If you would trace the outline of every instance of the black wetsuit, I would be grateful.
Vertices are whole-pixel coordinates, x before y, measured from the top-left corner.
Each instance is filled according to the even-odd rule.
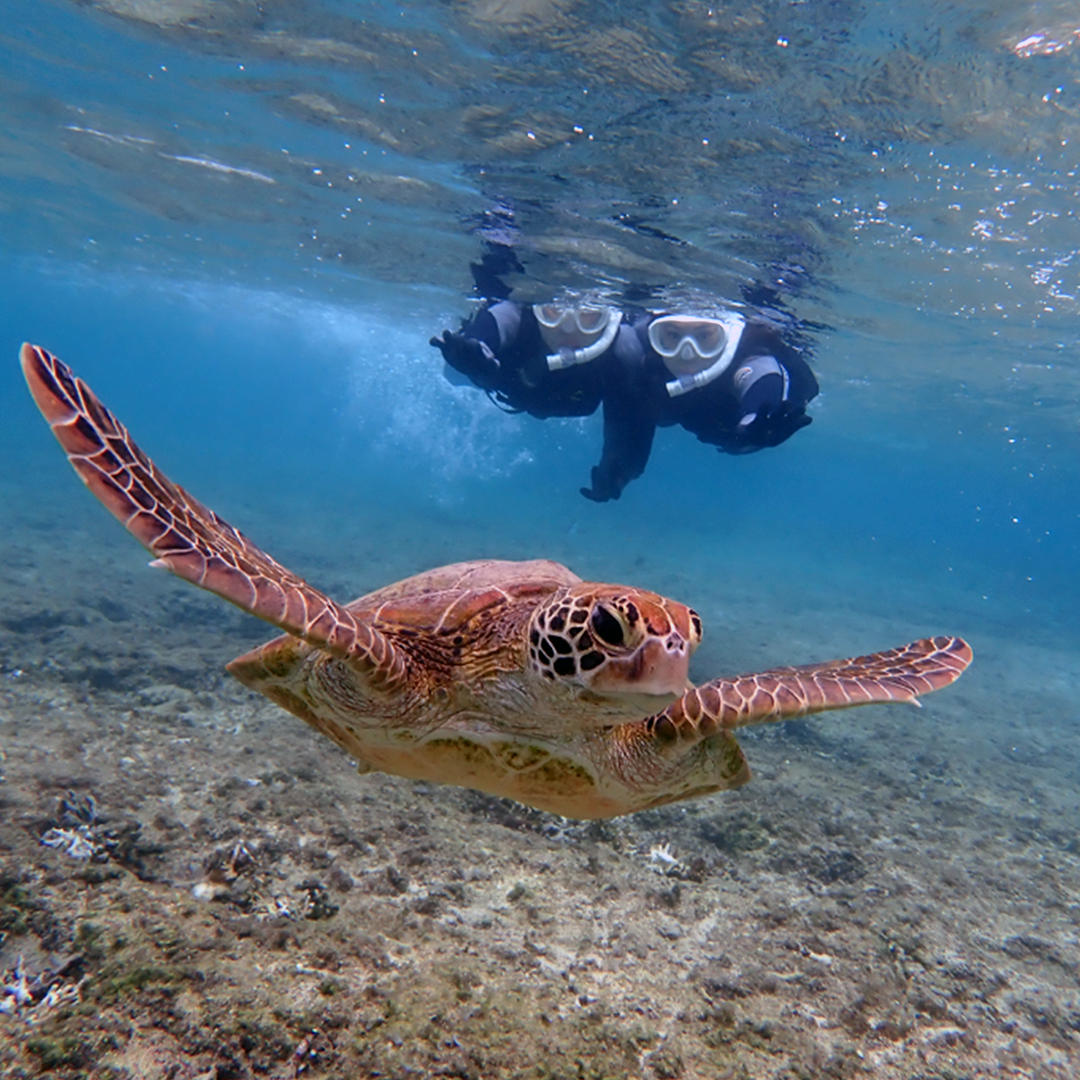
[[[713,382],[673,398],[665,386],[673,377],[648,341],[648,324],[656,317],[645,312],[625,313],[615,340],[605,353],[586,363],[550,372],[546,359],[551,350],[543,339],[531,307],[501,300],[482,309],[455,334],[448,332],[430,342],[442,351],[446,363],[492,396],[501,406],[541,418],[591,415],[603,401],[603,448],[600,463],[592,469],[592,487],[580,489],[587,498],[601,502],[619,498],[625,485],[644,473],[657,427],[677,424],[726,453],[741,454],[780,444],[810,421],[804,407],[818,393],[818,384],[808,365],[771,324],[747,320],[731,364]]]
[[[537,418],[588,416],[597,410],[603,395],[603,364],[596,361],[556,371],[549,371],[547,357],[551,350],[544,341],[531,306],[501,301],[484,308],[464,324],[459,334],[444,333],[442,338],[433,338],[431,344],[439,348],[448,365],[491,394],[498,404],[510,411],[526,412]]]
[[[747,321],[732,361],[716,379],[704,386],[672,398],[665,385],[674,377],[648,343],[647,328],[653,316],[640,316],[633,323],[638,348],[627,347],[624,331],[603,368],[604,440],[601,461],[592,471],[592,486],[581,493],[597,502],[618,498],[626,485],[644,473],[657,427],[678,424],[702,441],[730,454],[743,454],[778,445],[810,422],[804,407],[819,393],[815,375],[798,352],[785,343],[775,328],[763,322]],[[776,361],[763,372],[754,372],[753,389],[742,390],[735,384],[739,372],[752,367],[755,359],[772,357]]]

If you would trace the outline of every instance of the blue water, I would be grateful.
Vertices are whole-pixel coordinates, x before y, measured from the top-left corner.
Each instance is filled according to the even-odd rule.
[[[80,490],[28,398],[15,361],[21,340],[43,344],[82,375],[168,473],[290,566],[348,597],[435,564],[481,556],[559,558],[585,577],[648,585],[698,606],[708,628],[695,675],[865,651],[941,631],[968,637],[978,658],[962,682],[973,710],[946,709],[947,721],[977,756],[1025,729],[1026,708],[1054,719],[1039,735],[1066,775],[1075,769],[1080,630],[1080,291],[1078,19],[1067,3],[769,3],[747,10],[701,4],[234,4],[221,0],[7,1],[0,44],[0,417],[0,528],[14,544],[55,519],[89,530],[90,542],[129,547],[133,574],[143,556]],[[678,429],[660,431],[646,474],[616,502],[596,506],[577,495],[600,451],[600,418],[542,422],[498,412],[481,393],[448,384],[428,339],[472,310],[468,264],[480,252],[480,224],[510,207],[530,298],[646,290],[659,308],[765,285],[805,327],[822,392],[810,409],[814,424],[780,448],[742,458],[723,457]],[[1080,829],[1073,796],[1057,789],[1065,829]]]
[[[1076,646],[1079,531],[1076,156],[1069,135],[1075,62],[1067,6],[907,6],[894,12],[851,4],[774,5],[749,18],[700,5],[632,9],[488,6],[307,5],[265,11],[197,3],[13,3],[1,41],[6,138],[1,209],[6,260],[0,268],[0,350],[12,358],[24,338],[44,344],[76,367],[169,471],[228,516],[261,502],[278,535],[258,539],[303,548],[313,535],[369,588],[363,553],[334,552],[332,520],[347,519],[397,530],[405,568],[482,555],[554,555],[601,579],[671,573],[690,602],[722,605],[725,585],[750,588],[778,620],[794,618],[806,596],[889,616],[914,629]],[[600,418],[542,423],[497,412],[480,393],[447,384],[428,338],[472,309],[468,263],[480,251],[479,225],[505,210],[527,269],[520,295],[556,296],[567,287],[610,298],[635,287],[672,306],[762,283],[806,325],[821,389],[812,427],[779,449],[739,459],[721,457],[677,429],[660,431],[648,472],[616,503],[595,507],[576,495],[600,449]],[[5,456],[18,479],[42,471],[65,506],[76,501],[11,363],[0,370]]]
[[[876,343],[850,335],[822,335],[816,359],[824,390],[811,429],[777,450],[742,458],[723,457],[676,429],[661,429],[647,473],[617,503],[594,506],[576,494],[599,454],[600,418],[543,423],[500,413],[479,393],[444,382],[439,358],[425,343],[433,328],[454,324],[449,299],[398,293],[379,305],[347,305],[226,284],[178,282],[120,267],[97,273],[15,256],[2,287],[4,347],[13,362],[21,339],[44,343],[74,365],[168,471],[229,517],[231,500],[266,498],[281,509],[283,531],[302,513],[364,516],[374,508],[416,522],[416,570],[425,567],[424,547],[437,544],[427,562],[502,554],[537,555],[557,549],[593,576],[630,577],[642,551],[680,567],[692,596],[696,561],[763,582],[764,600],[783,612],[786,592],[814,579],[831,581],[843,603],[865,602],[886,614],[892,602],[923,609],[926,625],[974,636],[987,625],[1032,639],[1076,640],[1075,580],[1080,535],[1075,440],[1066,423],[1048,424],[1033,401],[988,401],[949,376],[927,370],[916,387],[890,387],[889,357],[874,357]],[[3,376],[6,458],[56,477],[65,502],[77,499],[11,361]],[[866,375],[838,385],[829,382],[829,353],[835,347],[859,352]],[[444,514],[471,524],[456,545],[436,539]],[[1057,362],[1067,379],[1069,357]]]

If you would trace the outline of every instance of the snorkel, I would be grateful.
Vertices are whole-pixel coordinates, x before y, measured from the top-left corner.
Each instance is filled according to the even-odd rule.
[[[713,320],[722,325],[725,337],[723,348],[710,365],[692,373],[683,374],[665,384],[669,397],[677,397],[704,386],[713,381],[725,371],[732,361],[737,350],[745,324],[745,318],[737,313],[727,313]],[[681,353],[691,348],[703,361],[710,358],[702,355],[693,338],[688,335],[681,340],[676,349],[668,352],[667,358],[672,359],[678,356],[683,360],[690,359]],[[650,340],[656,349],[656,344],[650,332]]]
[[[586,363],[601,355],[610,347],[618,333],[621,322],[621,313],[614,308],[586,309],[569,308],[553,310],[551,305],[536,305],[533,309],[546,343],[557,350],[546,357],[548,369],[554,371]],[[556,345],[556,339],[564,334],[571,340],[585,338],[585,343],[576,347],[570,344]],[[582,315],[595,317],[595,326],[582,326]],[[588,341],[594,334],[599,334],[594,340]]]

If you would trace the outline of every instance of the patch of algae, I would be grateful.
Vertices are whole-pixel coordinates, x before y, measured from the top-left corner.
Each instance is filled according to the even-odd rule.
[[[79,998],[35,1017],[32,1027],[17,1016],[0,1016],[0,1042],[10,1048],[0,1061],[3,1076],[125,1079],[167,1077],[171,1062],[218,1076],[293,1076],[299,1052],[309,1065],[340,1075],[400,1077],[440,1073],[468,1078],[490,1076],[536,1080],[617,1080],[641,1076],[640,1056],[656,1046],[658,1034],[643,1021],[606,1016],[602,1005],[565,1012],[567,989],[549,984],[508,983],[504,973],[464,956],[437,962],[426,968],[396,971],[365,936],[331,920],[315,923],[238,917],[227,905],[155,904],[142,894],[137,918],[123,912],[137,898],[130,894],[118,904],[100,896],[103,907],[71,931],[67,945],[81,950],[83,977]],[[654,1073],[676,1075],[673,1057],[660,1055]],[[131,1038],[136,1031],[155,1033],[149,1045]]]

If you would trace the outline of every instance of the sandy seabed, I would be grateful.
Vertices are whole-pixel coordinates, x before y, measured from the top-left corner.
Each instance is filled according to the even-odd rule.
[[[226,1080],[251,1077],[672,1078],[1070,1078],[1080,1073],[1080,821],[1076,807],[1078,740],[1068,720],[1080,666],[1076,653],[976,637],[976,667],[920,709],[875,707],[749,730],[741,737],[756,778],[743,790],[610,822],[578,824],[463,790],[356,774],[348,758],[298,721],[228,678],[222,664],[273,632],[185,584],[146,571],[135,547],[95,506],[61,530],[48,501],[23,499],[0,543],[0,749],[0,1076]],[[794,598],[814,618],[788,621],[752,588],[689,597],[714,632],[739,628],[736,671],[900,644],[912,628],[883,602],[873,614],[839,601],[834,588]],[[384,538],[369,588],[423,568],[422,553]],[[317,565],[319,584],[345,599],[361,591],[329,554]],[[645,584],[665,589],[664,568],[644,566]],[[364,549],[335,537],[340,552]]]

